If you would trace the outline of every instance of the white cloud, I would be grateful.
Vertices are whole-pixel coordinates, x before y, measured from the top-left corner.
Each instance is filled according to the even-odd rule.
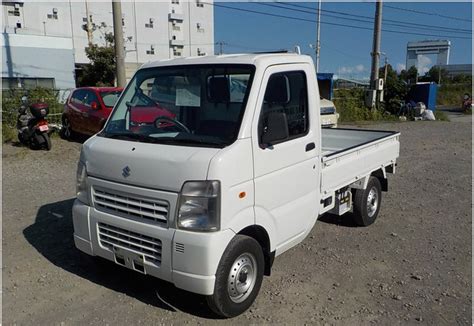
[[[418,73],[419,75],[423,75],[428,72],[432,63],[432,60],[428,57],[424,55],[419,55],[418,58]]]
[[[355,71],[357,72],[361,72],[365,71],[365,69],[364,65],[360,64],[355,66]]]
[[[396,68],[396,70],[399,74],[402,70],[406,70],[406,65],[402,63],[397,63]]]
[[[366,71],[365,65],[359,64],[355,66],[345,66],[341,67],[338,69],[338,73],[342,75],[346,74],[358,74],[363,72]]]

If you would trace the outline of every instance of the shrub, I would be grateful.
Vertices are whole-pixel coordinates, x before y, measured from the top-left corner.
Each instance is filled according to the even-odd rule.
[[[62,113],[64,105],[59,102],[59,90],[48,89],[44,88],[37,88],[25,91],[20,89],[4,90],[2,96],[2,123],[15,128],[19,108],[21,104],[21,98],[25,95],[27,95],[29,103],[45,102],[49,105],[50,111],[48,118],[48,121],[53,122],[59,122],[60,117],[59,113]]]

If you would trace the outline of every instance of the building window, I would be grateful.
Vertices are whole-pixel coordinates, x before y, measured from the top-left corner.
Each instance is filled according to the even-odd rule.
[[[12,10],[8,10],[8,15],[11,16],[20,16],[20,12],[19,8],[15,8]]]
[[[122,18],[122,26],[125,26],[125,20],[126,19]]]
[[[57,20],[58,18],[58,10],[57,8],[53,8],[52,11],[52,13],[47,14],[47,18],[50,19],[52,19]]]
[[[179,25],[178,27],[177,25],[173,24],[172,30],[175,31],[180,31],[181,30]]]
[[[176,40],[176,36],[174,34],[172,37],[172,40]]]
[[[84,17],[82,18],[83,22],[87,22],[87,17]]]
[[[171,3],[174,4],[179,4],[179,0],[172,0]]]
[[[22,26],[21,22],[17,22],[16,24],[16,28],[22,28]]]
[[[38,87],[54,89],[55,85],[55,78],[8,78],[2,77],[2,89],[16,89],[20,88],[25,89],[34,89]]]
[[[205,56],[206,54],[202,49],[198,48],[197,51],[197,55],[200,56]]]
[[[180,57],[182,55],[181,51],[177,49],[173,49],[173,55],[177,57]]]
[[[150,18],[148,23],[145,23],[145,28],[154,28],[154,18]]]
[[[200,0],[196,0],[196,3],[197,7],[202,7],[200,8],[204,7],[204,5]]]
[[[150,49],[146,50],[146,54],[149,55],[154,55],[155,53],[155,49],[153,45],[152,46],[151,44]]]
[[[202,28],[202,24],[201,23],[197,23],[196,26],[198,32],[202,33],[204,32],[204,28]]]

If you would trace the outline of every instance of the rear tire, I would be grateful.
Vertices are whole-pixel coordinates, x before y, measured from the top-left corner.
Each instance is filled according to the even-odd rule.
[[[381,187],[380,181],[375,176],[370,176],[366,189],[357,189],[355,193],[354,200],[353,218],[355,223],[360,226],[368,226],[374,223],[377,217],[380,210],[382,196]]]
[[[49,151],[50,151],[52,147],[52,143],[50,138],[48,134],[47,133],[43,133],[42,136],[44,141],[43,145],[46,150]]]
[[[225,317],[233,317],[239,315],[245,311],[251,306],[259,292],[262,283],[264,270],[264,257],[262,249],[259,243],[254,239],[250,237],[242,235],[237,235],[232,239],[221,258],[216,274],[216,278],[214,290],[214,294],[206,297],[209,308],[219,315]]]

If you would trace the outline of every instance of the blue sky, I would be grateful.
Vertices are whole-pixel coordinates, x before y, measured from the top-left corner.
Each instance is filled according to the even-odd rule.
[[[312,20],[316,20],[316,14],[293,11],[267,6],[275,2],[266,2],[267,5],[245,2],[217,2],[214,8],[215,30],[215,41],[225,41],[224,53],[233,53],[285,49],[293,49],[295,44],[300,45],[303,53],[314,55],[314,51],[307,45],[316,41],[316,23],[292,20],[233,10],[216,6],[220,5]],[[332,72],[344,77],[361,79],[370,76],[373,24],[326,16],[335,14],[330,12],[322,12],[320,72]],[[437,36],[422,36],[382,32],[381,51],[386,53],[390,64],[395,68],[402,69],[406,62],[406,42],[433,39],[447,39],[451,41],[450,63],[472,63],[472,34],[450,33],[422,27],[409,29],[383,24],[381,28],[405,32],[432,34]],[[468,20],[472,20],[472,4],[468,2],[461,3],[433,2],[412,3],[406,2],[384,2],[383,18],[389,20],[427,25],[431,25],[443,28],[471,30],[471,22],[432,15],[427,15],[385,7],[390,6],[431,13]],[[335,11],[356,15],[374,17],[375,3],[367,2],[322,2],[322,10]],[[435,64],[436,56],[430,55],[422,58],[422,66],[426,69]],[[324,22],[359,26],[371,29],[365,30],[324,24]],[[294,4],[317,9],[317,2],[291,2]],[[359,17],[335,15],[358,20]],[[448,36],[468,37],[468,39],[459,39]],[[295,6],[286,8],[306,10]]]

